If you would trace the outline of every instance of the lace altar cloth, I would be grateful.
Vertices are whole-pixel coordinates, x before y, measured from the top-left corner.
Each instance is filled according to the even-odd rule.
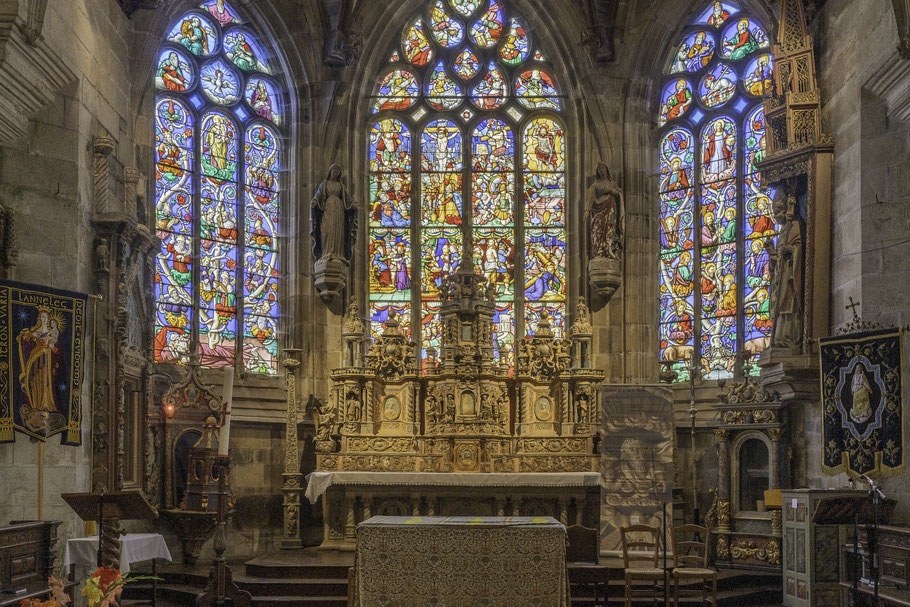
[[[569,605],[565,555],[567,530],[552,517],[407,517],[375,516],[357,525],[354,607],[412,607],[432,605],[436,607],[482,606],[487,607],[565,607]]]

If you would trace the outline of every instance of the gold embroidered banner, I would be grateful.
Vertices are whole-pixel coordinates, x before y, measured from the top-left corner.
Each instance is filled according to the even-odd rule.
[[[897,329],[886,329],[829,337],[820,340],[821,385],[823,412],[823,469],[829,473],[846,472],[852,476],[863,474],[897,475],[903,471],[903,415],[901,395],[901,332]]]
[[[61,442],[68,445],[81,445],[81,395],[86,295],[32,285],[0,280],[0,318],[7,320],[0,328],[0,384],[0,443],[14,441],[14,432],[18,431],[42,441],[56,434],[62,434]]]

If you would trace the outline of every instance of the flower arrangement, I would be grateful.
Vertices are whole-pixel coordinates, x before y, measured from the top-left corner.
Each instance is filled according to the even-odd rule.
[[[141,576],[123,577],[119,570],[108,567],[99,567],[96,571],[86,578],[80,594],[87,598],[87,607],[107,607],[116,606],[125,585],[130,582],[141,580],[160,580],[161,578],[150,576]],[[51,592],[50,598],[45,600],[34,598],[20,601],[19,607],[64,607],[71,603],[71,597],[64,592],[66,581],[52,576],[48,580]]]

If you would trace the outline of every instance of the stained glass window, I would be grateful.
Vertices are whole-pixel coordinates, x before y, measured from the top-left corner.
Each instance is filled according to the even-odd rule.
[[[378,335],[393,311],[418,346],[423,365],[438,354],[441,336],[439,291],[443,278],[471,259],[475,271],[485,276],[495,288],[494,356],[501,364],[513,365],[516,338],[535,332],[539,319],[546,313],[558,334],[564,330],[569,286],[566,274],[567,245],[565,207],[566,171],[566,133],[560,116],[563,100],[552,69],[539,52],[532,53],[533,38],[522,19],[501,0],[431,0],[422,13],[411,18],[382,73],[378,73],[369,126],[369,310],[372,336]]]
[[[660,253],[659,268],[659,332],[661,361],[672,361],[680,381],[689,379],[688,363],[695,359],[703,378],[727,378],[742,373],[741,363],[756,356],[769,345],[771,330],[769,303],[770,261],[768,249],[774,245],[777,233],[770,206],[775,192],[762,182],[756,164],[764,156],[765,128],[762,98],[773,86],[770,40],[764,28],[734,3],[716,1],[709,4],[682,33],[668,64],[660,97],[658,154],[660,211],[659,222]]]
[[[205,367],[239,366],[250,373],[277,374],[279,301],[279,234],[282,155],[281,127],[287,122],[283,91],[275,78],[276,66],[266,44],[229,2],[207,1],[181,15],[161,43],[156,74],[155,159],[156,233],[163,243],[155,264],[155,361],[186,363],[194,353]]]

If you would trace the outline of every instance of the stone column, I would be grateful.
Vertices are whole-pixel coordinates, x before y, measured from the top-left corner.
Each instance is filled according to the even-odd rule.
[[[293,358],[287,358],[282,362],[287,371],[287,400],[286,419],[285,464],[283,478],[284,532],[280,548],[299,548],[301,544],[299,529],[299,519],[301,479],[299,460],[297,425],[296,369],[300,366],[300,362]]]
[[[566,496],[559,496],[558,500],[559,504],[559,520],[563,525],[568,526],[568,512],[569,498]]]
[[[715,429],[714,434],[717,442],[718,456],[718,481],[717,504],[717,533],[729,533],[731,529],[730,476],[730,462],[729,445],[730,431],[726,429]]]
[[[769,454],[769,489],[780,489],[780,455],[782,430],[779,428],[773,428],[768,430],[768,434],[772,442]],[[774,508],[770,509],[772,528],[772,535],[780,537],[782,534],[782,508]]]
[[[137,185],[141,175],[139,169],[135,168],[124,168],[124,207],[127,212],[135,214],[140,224],[146,224],[148,219],[143,211],[141,214],[137,201]]]
[[[108,137],[96,137],[93,141],[93,168],[92,172],[94,180],[94,213],[103,214],[114,210],[111,206],[110,169],[110,156],[114,149],[115,144],[114,140]]]

